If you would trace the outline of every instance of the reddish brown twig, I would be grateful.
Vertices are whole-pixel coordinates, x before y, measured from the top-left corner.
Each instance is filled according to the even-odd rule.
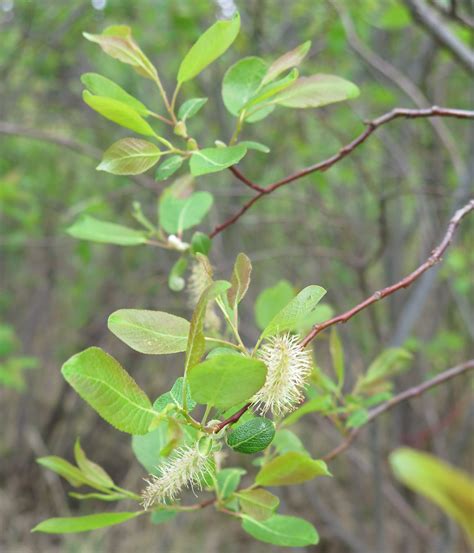
[[[397,283],[377,291],[369,297],[351,309],[337,316],[322,323],[315,325],[301,343],[304,348],[321,332],[327,328],[334,325],[346,322],[359,312],[381,299],[386,297],[403,288],[407,288],[426,271],[441,260],[442,256],[452,240],[455,231],[464,217],[469,213],[474,210],[474,199],[463,207],[456,211],[454,215],[449,222],[447,230],[441,242],[432,252],[429,258],[415,270]]]
[[[474,359],[465,362],[459,365],[449,369],[439,374],[435,377],[414,387],[408,389],[393,397],[389,400],[370,411],[368,417],[366,424],[372,421],[381,414],[386,412],[402,402],[409,399],[419,396],[428,390],[470,370],[474,369]],[[364,427],[354,428],[339,445],[323,457],[322,460],[327,461],[331,460],[347,449],[359,434]]]
[[[351,309],[335,317],[315,326],[302,341],[301,344],[304,348],[322,331],[336,324],[344,323],[361,311],[381,299],[403,288],[406,288],[422,275],[426,271],[439,261],[451,242],[454,234],[462,219],[469,213],[474,210],[474,199],[463,207],[457,210],[450,220],[445,234],[441,242],[432,252],[431,256],[419,267],[399,282],[374,293],[370,297]],[[218,432],[227,425],[237,422],[252,404],[248,403],[233,415],[227,419],[221,422],[214,428],[214,432]]]
[[[327,159],[307,167],[271,184],[264,188],[252,182],[238,170],[233,172],[238,178],[248,186],[258,191],[258,193],[245,203],[236,213],[223,223],[215,227],[209,236],[212,238],[233,224],[262,197],[271,193],[281,187],[312,173],[327,170],[335,164],[350,154],[359,146],[363,143],[381,126],[396,119],[403,118],[407,118],[411,119],[433,117],[448,117],[462,119],[474,119],[474,111],[445,108],[434,106],[433,107],[424,109],[409,109],[397,108],[371,121],[366,122],[367,127],[364,132],[351,142],[342,148],[335,154]]]
[[[236,166],[231,166],[229,169],[237,178],[247,186],[259,192],[263,192],[266,190],[249,179],[244,175],[241,172]]]

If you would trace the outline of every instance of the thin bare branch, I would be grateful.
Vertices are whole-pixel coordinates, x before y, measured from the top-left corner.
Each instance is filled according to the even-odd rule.
[[[249,200],[233,215],[223,223],[215,227],[209,236],[213,238],[236,222],[241,217],[259,200],[263,197],[270,194],[279,188],[315,172],[325,171],[350,154],[370,137],[379,127],[396,119],[403,118],[411,119],[437,117],[448,117],[460,119],[474,119],[474,111],[453,109],[435,106],[425,109],[411,109],[397,108],[371,121],[366,122],[366,130],[351,142],[343,147],[335,154],[327,159],[307,167],[271,184],[264,188]]]
[[[366,424],[372,421],[379,416],[396,406],[402,402],[419,396],[431,389],[473,369],[474,369],[474,359],[472,359],[445,371],[439,374],[435,377],[427,381],[406,390],[396,395],[386,402],[376,407],[369,412],[368,418]],[[353,429],[339,445],[322,458],[325,462],[331,460],[346,450],[352,443],[365,426]]]

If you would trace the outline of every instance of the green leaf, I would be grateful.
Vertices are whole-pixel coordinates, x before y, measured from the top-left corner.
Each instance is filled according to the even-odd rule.
[[[176,517],[179,511],[175,511],[167,509],[162,509],[164,510],[153,511],[151,514],[150,521],[151,519],[152,524],[160,524],[168,521]]]
[[[119,430],[133,434],[146,434],[154,417],[150,400],[131,377],[114,358],[99,348],[91,347],[71,357],[62,367],[61,371],[65,379],[86,402],[104,419]]]
[[[178,113],[178,117],[181,121],[185,121],[190,118],[197,114],[207,102],[209,98],[203,98],[193,98],[186,101],[180,106]]]
[[[107,527],[119,524],[136,517],[145,511],[139,511],[137,512],[105,513],[89,515],[77,517],[53,518],[43,521],[33,528],[31,532],[41,532],[54,534],[75,533],[89,531]]]
[[[410,352],[402,348],[388,348],[381,353],[371,364],[367,370],[366,374],[359,378],[354,389],[354,393],[372,393],[389,390],[391,388],[391,384],[385,381],[390,378],[406,370],[412,360],[413,356]]]
[[[264,417],[255,417],[231,430],[226,439],[227,445],[236,451],[246,454],[252,454],[264,450],[272,441],[275,435],[275,426],[272,421]]]
[[[431,455],[408,448],[400,448],[391,453],[389,459],[391,467],[397,479],[412,490],[424,496],[433,502],[460,525],[473,543],[474,541],[474,527],[472,523],[474,511],[474,480],[466,473]]]
[[[159,470],[158,466],[163,459],[161,452],[168,442],[168,421],[161,421],[155,429],[143,435],[136,435],[132,436],[132,449],[135,456],[140,463],[146,470],[149,474],[159,474]]]
[[[318,476],[329,476],[331,475],[323,461],[311,459],[308,455],[300,452],[289,452],[273,459],[262,467],[256,477],[255,482],[261,486],[277,486],[298,484],[312,479]]]
[[[303,519],[297,517],[278,515],[276,514],[264,521],[259,521],[244,515],[242,523],[242,528],[253,537],[258,540],[275,545],[291,547],[302,547],[317,544],[319,540],[318,534],[315,528],[308,522]]]
[[[68,483],[74,487],[80,487],[80,486],[88,483],[87,479],[83,473],[75,466],[70,463],[66,460],[56,456],[47,456],[36,459],[37,463],[46,468],[58,474],[68,481]]]
[[[119,492],[115,493],[96,493],[98,492],[84,494],[73,492],[69,492],[68,495],[72,497],[81,501],[84,500],[88,500],[92,499],[109,502],[117,501],[128,498],[124,494]]]
[[[204,255],[208,255],[212,246],[212,241],[207,234],[198,231],[194,233],[191,242],[191,250],[193,254],[199,253]]]
[[[289,330],[295,329],[302,318],[306,317],[313,312],[316,306],[326,292],[324,288],[314,285],[310,285],[302,290],[278,313],[274,316],[270,322],[265,328],[262,334],[262,338],[271,336]]]
[[[178,83],[182,83],[191,80],[197,75],[206,67],[222,55],[231,45],[237,36],[240,29],[240,16],[237,12],[232,19],[219,21],[215,23],[201,35],[194,45],[190,49],[182,61],[179,68],[177,78]]]
[[[241,301],[247,292],[250,284],[252,265],[250,259],[243,253],[239,253],[236,259],[231,279],[231,287],[227,292],[227,297],[230,305],[233,309]]]
[[[301,77],[295,81],[292,85],[279,93],[271,99],[271,102],[282,106],[294,108],[310,108],[321,107],[330,104],[354,98],[360,95],[360,91],[356,85],[346,80],[336,76],[323,74],[318,74],[308,77]]]
[[[146,118],[149,114],[148,108],[140,101],[131,95],[113,81],[97,73],[86,73],[81,76],[81,81],[90,92],[95,95],[114,99],[126,104],[142,116]]]
[[[351,414],[348,418],[346,422],[346,428],[355,428],[365,425],[368,420],[369,414],[366,409],[359,409]]]
[[[268,69],[263,79],[262,85],[264,85],[276,79],[281,74],[287,70],[299,66],[307,54],[311,46],[311,41],[306,41],[306,42],[298,46],[294,49],[286,53],[273,62]]]
[[[226,468],[221,470],[216,474],[217,490],[217,494],[220,500],[225,499],[230,497],[238,487],[240,483],[241,477],[247,472],[241,468]]]
[[[156,70],[150,61],[141,50],[133,39],[130,27],[121,25],[107,27],[102,34],[98,35],[87,33],[82,34],[87,40],[99,44],[103,51],[110,56],[122,62],[133,66],[139,74],[152,80],[156,80],[157,76]]]
[[[268,110],[269,103],[266,101],[273,97],[278,93],[286,89],[298,78],[299,74],[298,69],[293,69],[290,73],[283,78],[268,84],[260,88],[258,92],[246,103],[244,107],[250,114],[248,118],[249,121],[255,121],[257,116],[263,111]]]
[[[295,294],[293,286],[287,280],[281,280],[274,286],[263,290],[258,296],[255,303],[255,317],[257,325],[262,331],[278,313],[294,298]]]
[[[147,242],[146,232],[141,231],[113,223],[102,221],[87,215],[80,217],[70,226],[65,230],[69,235],[75,238],[85,240],[102,243],[106,243],[125,246],[132,246],[144,244]]]
[[[136,351],[147,354],[167,354],[181,352],[186,350],[190,323],[185,319],[165,312],[159,311],[132,309],[121,309],[109,315],[108,326],[111,332],[130,347]]]
[[[333,366],[337,379],[338,383],[338,387],[341,388],[344,382],[345,371],[344,362],[344,352],[343,347],[337,330],[334,326],[331,330],[329,344],[331,357]]]
[[[133,175],[142,174],[157,163],[161,155],[161,151],[155,144],[141,139],[133,138],[125,138],[116,142],[105,151],[102,160],[96,169],[117,175]]]
[[[261,143],[254,141],[245,140],[240,142],[239,143],[239,144],[244,145],[247,149],[248,150],[255,150],[264,153],[269,153],[271,149],[267,146]]]
[[[183,164],[184,158],[178,155],[174,155],[169,157],[159,165],[156,171],[155,176],[155,181],[160,181],[165,180],[174,174]]]
[[[251,518],[257,521],[262,521],[266,520],[272,516],[279,505],[280,501],[278,497],[263,489],[253,489],[249,490],[242,490],[234,495],[238,497],[242,511]]]
[[[231,355],[220,355],[211,358],[192,367],[188,374],[189,383],[192,396],[197,403],[211,405],[219,409],[227,409],[243,401],[250,399],[264,384],[267,370],[265,365],[262,361],[241,356]]]
[[[110,488],[114,486],[114,482],[102,467],[88,459],[86,455],[81,447],[79,437],[76,441],[74,448],[74,454],[76,462],[79,468],[89,481],[100,487]]]
[[[153,407],[155,410],[160,411],[164,409],[170,403],[179,408],[183,408],[183,390],[184,378],[180,376],[175,382],[171,390],[162,395],[154,402]],[[187,408],[190,412],[196,405],[196,402],[192,398],[188,382],[186,385]]]
[[[225,106],[230,113],[235,116],[239,116],[241,110],[253,96],[257,93],[267,69],[267,64],[263,59],[256,57],[247,57],[240,60],[230,67],[225,74],[222,85],[222,97]]]
[[[287,426],[291,425],[295,423],[303,416],[310,413],[315,412],[325,412],[329,410],[333,407],[332,395],[329,394],[316,397],[306,402],[300,407],[291,413],[283,420],[282,425]]]
[[[205,352],[205,338],[203,330],[204,319],[208,303],[226,291],[230,287],[230,283],[226,281],[217,281],[211,283],[202,294],[195,308],[191,322],[188,338],[188,342],[186,351],[185,370],[185,376],[191,368],[198,364]],[[197,401],[199,399],[193,398]]]
[[[213,196],[208,192],[195,192],[185,199],[178,198],[173,195],[171,190],[167,190],[162,196],[159,203],[159,218],[160,224],[166,232],[174,234],[178,233],[197,225],[202,221],[210,209],[213,203]]]
[[[235,146],[214,148],[207,148],[200,150],[194,151],[190,161],[190,169],[193,176],[198,176],[221,171],[239,162],[245,155],[248,149],[241,143]]]
[[[88,90],[83,91],[83,100],[87,105],[104,117],[125,128],[132,130],[138,134],[149,136],[156,136],[155,132],[145,119],[136,111],[127,104],[117,100],[101,96],[92,95]]]
[[[282,454],[293,451],[294,452],[299,452],[308,455],[308,453],[298,436],[291,431],[286,429],[279,429],[276,433],[272,445],[275,449],[277,453]]]

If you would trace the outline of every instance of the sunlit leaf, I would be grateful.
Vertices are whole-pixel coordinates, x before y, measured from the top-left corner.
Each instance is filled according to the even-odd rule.
[[[318,534],[315,528],[308,522],[298,517],[278,515],[276,514],[263,521],[256,520],[246,515],[243,516],[242,524],[242,528],[254,538],[264,542],[279,546],[294,547],[302,547],[317,544],[319,540]]]
[[[133,138],[125,138],[116,142],[104,152],[102,160],[96,169],[118,175],[137,175],[145,172],[157,163],[161,155],[161,151],[155,144],[141,139]]]
[[[130,228],[120,225],[96,219],[87,215],[84,215],[75,221],[66,231],[69,235],[79,239],[102,243],[106,243],[127,246],[133,246],[147,243],[147,237],[145,232]]]
[[[288,452],[268,462],[262,467],[257,475],[255,480],[258,485],[265,486],[277,486],[297,484],[310,480],[318,476],[331,476],[325,463],[319,460],[314,460],[306,454],[299,452]]]
[[[262,84],[266,84],[272,81],[285,71],[298,66],[306,56],[311,46],[311,41],[307,41],[286,53],[273,62],[268,69],[264,77]]]
[[[53,518],[43,521],[33,528],[31,532],[39,532],[55,534],[74,533],[89,531],[116,525],[127,521],[138,516],[145,511],[139,511],[137,512],[118,512],[97,514],[75,517]]]
[[[266,520],[272,516],[277,508],[280,502],[279,498],[268,491],[264,489],[252,489],[239,491],[235,495],[239,500],[242,511],[254,520],[259,521]]]
[[[190,118],[197,114],[206,103],[209,98],[193,98],[184,102],[180,107],[178,113],[178,118],[183,121],[185,121]]]
[[[235,146],[217,148],[207,148],[193,152],[190,162],[190,168],[192,175],[197,176],[221,171],[239,162],[245,155],[248,149],[241,143]]]

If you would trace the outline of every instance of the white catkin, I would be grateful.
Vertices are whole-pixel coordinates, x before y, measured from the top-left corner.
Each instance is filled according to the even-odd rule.
[[[202,454],[197,447],[184,446],[178,449],[170,460],[163,463],[160,467],[160,476],[150,475],[150,479],[145,479],[147,485],[142,492],[142,506],[146,510],[156,503],[165,503],[167,500],[174,501],[184,488],[190,487],[193,490],[202,488],[201,480],[206,473],[210,470],[210,461],[209,455]]]
[[[264,385],[255,395],[252,400],[255,406],[263,413],[270,411],[277,417],[283,416],[292,411],[303,399],[302,391],[311,373],[312,367],[311,353],[300,346],[301,337],[294,335],[288,334],[271,337],[258,352],[258,357],[267,365],[267,377]]]

